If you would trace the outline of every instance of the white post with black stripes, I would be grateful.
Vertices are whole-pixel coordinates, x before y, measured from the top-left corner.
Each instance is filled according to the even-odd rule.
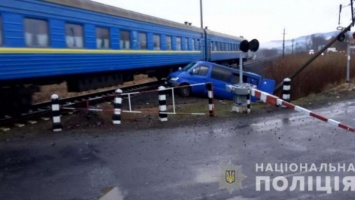
[[[118,89],[115,91],[116,95],[114,99],[114,108],[113,119],[112,117],[113,123],[114,125],[118,125],[121,124],[121,115],[122,99],[122,90],[120,89]]]
[[[251,111],[251,89],[249,89],[247,97],[247,113],[250,113]]]
[[[289,78],[285,78],[283,82],[283,88],[282,99],[286,101],[290,102],[291,86],[291,79]]]
[[[165,122],[168,121],[167,110],[166,93],[167,90],[166,89],[164,86],[160,86],[158,89],[159,101],[159,119],[161,122]]]
[[[212,117],[214,116],[214,110],[213,95],[214,97],[213,92],[213,87],[212,83],[206,83],[206,87],[208,92],[208,96],[209,110],[209,116]]]
[[[62,131],[61,116],[60,110],[59,97],[57,94],[53,94],[52,96],[51,94],[51,102],[52,118],[53,126],[52,128],[53,132],[58,132]]]

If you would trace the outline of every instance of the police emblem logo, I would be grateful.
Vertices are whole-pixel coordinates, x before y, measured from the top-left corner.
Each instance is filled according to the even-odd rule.
[[[225,173],[225,181],[230,184],[231,184],[235,182],[235,170],[226,170]]]
[[[220,173],[219,179],[220,189],[227,189],[231,194],[234,190],[241,189],[242,189],[242,181],[247,177],[242,173],[241,168],[241,166],[234,166],[230,160],[229,163],[226,165],[220,165],[221,175]]]

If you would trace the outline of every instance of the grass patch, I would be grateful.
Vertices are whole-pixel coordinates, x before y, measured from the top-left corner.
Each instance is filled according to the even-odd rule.
[[[339,85],[345,81],[346,69],[346,54],[342,53],[334,53],[332,54],[328,54],[319,57],[314,61],[304,70],[297,76],[292,80],[291,97],[292,99],[296,99],[307,96],[313,93],[319,93],[335,85]],[[272,62],[270,67],[266,68],[265,72],[265,76],[269,78],[275,79],[277,83],[283,82],[283,79],[292,73],[296,70],[310,58],[310,55],[306,54],[297,54],[295,55],[289,55],[282,59]],[[351,66],[355,65],[355,60],[351,60]],[[351,78],[355,78],[355,73],[351,73]],[[278,91],[277,95],[280,95],[282,92]]]

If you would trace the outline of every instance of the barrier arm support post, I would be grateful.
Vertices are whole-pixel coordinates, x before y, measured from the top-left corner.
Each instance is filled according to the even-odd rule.
[[[161,122],[165,122],[168,121],[167,106],[166,97],[166,93],[167,91],[165,87],[164,86],[160,86],[158,89],[159,103],[159,119]]]
[[[121,123],[121,116],[122,100],[122,90],[120,89],[118,89],[114,92],[116,93],[116,97],[114,99],[114,110],[113,117],[112,121],[113,119],[113,124],[116,125],[122,124]]]
[[[52,128],[53,132],[58,132],[62,131],[61,116],[60,110],[59,97],[57,94],[53,94],[52,96],[51,94],[51,102],[52,118],[53,126]]]
[[[206,87],[208,92],[208,96],[209,110],[209,116],[212,117],[214,116],[214,104],[213,100],[214,96],[213,93],[213,87],[212,83],[206,83]]]

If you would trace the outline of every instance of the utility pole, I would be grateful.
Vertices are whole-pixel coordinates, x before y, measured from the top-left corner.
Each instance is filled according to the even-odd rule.
[[[292,55],[294,52],[294,39],[292,39]]]
[[[284,27],[283,34],[283,51],[282,55],[284,58],[285,54],[285,36],[286,32],[285,34],[285,29]]]
[[[202,0],[200,0],[200,14],[201,28],[201,29],[205,28],[203,26],[203,7]]]

